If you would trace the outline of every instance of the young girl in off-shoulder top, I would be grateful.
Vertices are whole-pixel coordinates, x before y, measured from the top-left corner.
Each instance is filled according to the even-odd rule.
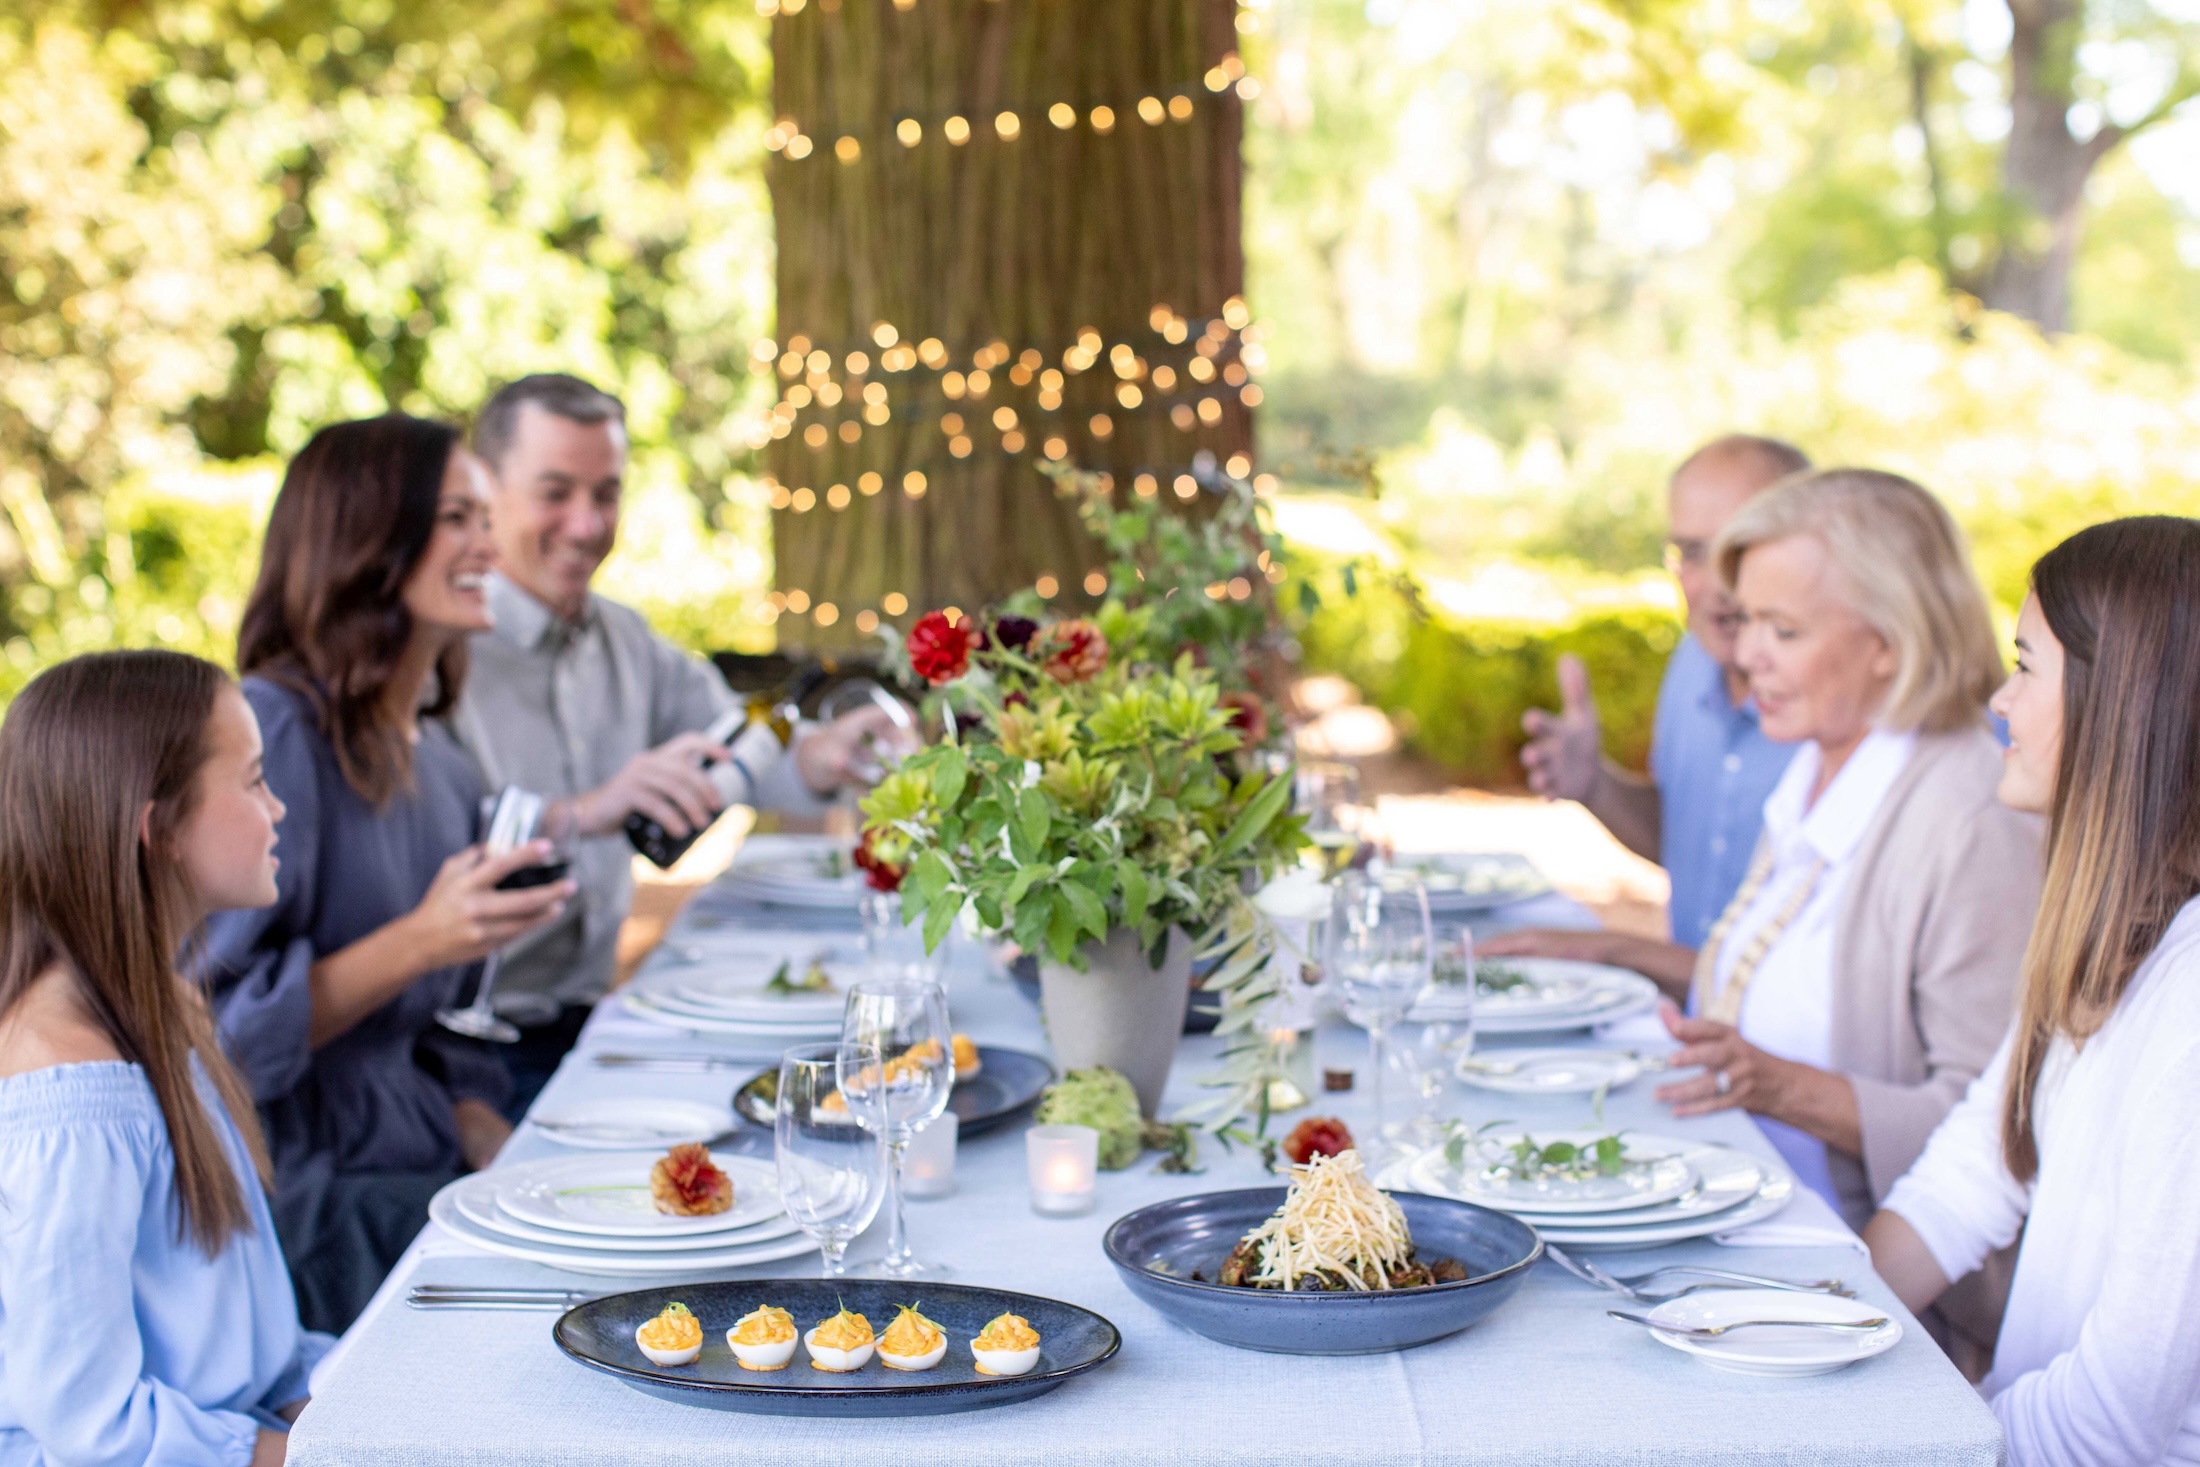
[[[1912,1309],[1922,1308],[1993,1249],[2023,1238],[1992,1370],[1981,1386],[2004,1429],[2013,1467],[2096,1467],[2200,1460],[2200,520],[2150,516],[2091,527],[2042,558],[2017,623],[2018,665],[1994,703],[2010,724],[2001,800],[2050,816],[2044,895],[2028,949],[2021,1013],[1999,1053],[1933,1135],[1865,1232],[1877,1268]]]
[[[45,1462],[231,1467],[280,1463],[314,1363],[331,1341],[302,1331],[266,1201],[266,1159],[253,1106],[218,1045],[202,998],[177,975],[177,949],[213,910],[266,905],[275,898],[275,826],[283,811],[260,777],[260,737],[248,704],[219,668],[182,654],[144,650],[83,657],[45,672],[14,703],[0,729],[0,1467]]]

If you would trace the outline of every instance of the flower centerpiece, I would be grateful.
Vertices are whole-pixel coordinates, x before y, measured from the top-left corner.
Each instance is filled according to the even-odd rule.
[[[919,619],[905,639],[911,671],[951,698],[947,738],[911,756],[864,800],[867,849],[875,860],[905,869],[899,886],[906,920],[922,921],[927,947],[936,947],[966,907],[984,935],[1009,939],[1039,958],[1043,1003],[1057,1059],[1066,1069],[1106,1065],[1129,1076],[1149,1116],[1157,1106],[1185,1013],[1194,940],[1230,924],[1262,882],[1290,863],[1302,841],[1288,774],[1269,775],[1242,758],[1243,740],[1212,673],[1185,657],[1166,667],[1111,657],[1107,638],[1092,621],[1001,617],[987,626],[933,612]]]

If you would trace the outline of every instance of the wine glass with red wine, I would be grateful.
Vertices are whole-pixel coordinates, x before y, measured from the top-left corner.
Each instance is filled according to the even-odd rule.
[[[497,882],[498,890],[514,890],[546,885],[566,878],[571,868],[576,821],[569,806],[515,786],[507,786],[481,803],[485,854],[494,859],[538,839],[547,839],[553,844],[548,859],[516,869]],[[484,960],[474,998],[467,1007],[440,1009],[435,1017],[443,1027],[470,1037],[501,1043],[517,1042],[519,1030],[494,1012],[493,999],[500,954],[493,950]]]

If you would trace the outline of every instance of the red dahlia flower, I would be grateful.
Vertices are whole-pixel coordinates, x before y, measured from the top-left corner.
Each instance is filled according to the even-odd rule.
[[[935,611],[920,617],[907,635],[906,644],[913,670],[934,687],[953,681],[967,672],[973,640],[970,623],[950,624],[944,613]]]
[[[1040,660],[1042,670],[1056,681],[1067,684],[1087,681],[1105,669],[1109,649],[1105,637],[1095,625],[1085,620],[1067,620],[1053,624],[1040,631],[1031,644],[1032,654]]]
[[[853,864],[864,872],[866,884],[873,890],[884,892],[898,891],[906,874],[905,867],[881,856],[876,849],[877,831],[866,828],[852,856]]]
[[[1229,691],[1220,696],[1220,705],[1229,711],[1231,726],[1238,731],[1246,748],[1256,748],[1266,742],[1269,731],[1269,723],[1264,704],[1257,694],[1245,691]]]

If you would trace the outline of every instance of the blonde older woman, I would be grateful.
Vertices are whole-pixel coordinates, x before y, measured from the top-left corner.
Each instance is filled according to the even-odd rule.
[[[1765,805],[1765,826],[1747,878],[1696,957],[1689,1018],[1667,1008],[1666,1025],[1682,1045],[1672,1062],[1702,1073],[1658,1091],[1680,1116],[1739,1106],[1751,1112],[1798,1175],[1859,1227],[1919,1154],[1928,1136],[1990,1059],[2007,1027],[2041,878],[2038,822],[1996,802],[2002,760],[1984,713],[2002,672],[1985,604],[1957,527],[1931,494],[1893,474],[1841,468],[1793,476],[1744,507],[1717,538],[1714,561],[1745,616],[1738,654],[1767,736],[1801,746]]]

